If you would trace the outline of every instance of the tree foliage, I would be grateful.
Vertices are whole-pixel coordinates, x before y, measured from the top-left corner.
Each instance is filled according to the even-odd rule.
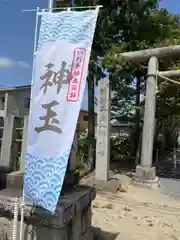
[[[93,55],[92,57],[94,65],[91,69],[98,79],[101,77],[102,72],[97,66],[97,56],[104,56],[104,66],[109,70],[111,86],[113,92],[112,103],[112,117],[122,121],[131,121],[135,122],[134,139],[132,150],[132,154],[136,154],[140,136],[140,122],[143,118],[143,113],[144,103],[140,98],[145,95],[146,81],[147,63],[142,61],[141,65],[132,63],[122,58],[117,58],[117,53],[144,49],[172,45],[180,43],[180,15],[169,13],[167,9],[159,8],[159,0],[76,0],[77,5],[84,5],[88,6],[97,5],[104,5],[100,11],[93,44]],[[179,126],[180,114],[180,87],[158,80],[158,86],[159,92],[157,95],[157,109],[156,113],[158,132],[162,131],[165,132],[167,127],[175,129]],[[159,66],[160,70],[175,69],[179,68],[179,63],[178,59],[165,58],[159,60]]]

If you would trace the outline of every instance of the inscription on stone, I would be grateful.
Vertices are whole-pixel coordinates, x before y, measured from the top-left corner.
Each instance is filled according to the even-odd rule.
[[[97,168],[101,168],[99,170],[98,172],[98,169],[96,169],[96,177],[101,180],[106,180],[107,176],[107,171],[109,159],[109,129],[110,109],[110,105],[109,100],[110,102],[109,95],[109,81],[103,79],[99,81],[98,86],[98,111],[97,132],[97,137],[96,158],[96,164]],[[104,174],[102,171],[102,167],[104,170]],[[100,170],[102,172],[99,174],[99,172]],[[99,176],[97,175],[101,175],[102,176]]]

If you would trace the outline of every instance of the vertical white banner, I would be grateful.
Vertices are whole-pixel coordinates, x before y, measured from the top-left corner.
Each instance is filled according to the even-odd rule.
[[[35,75],[34,84],[32,87],[32,95],[30,113],[25,171],[24,178],[24,192],[25,198],[29,200],[34,204],[43,208],[51,212],[55,212],[56,207],[60,194],[64,179],[71,147],[72,144],[85,86],[92,43],[98,14],[98,7],[96,10],[80,11],[65,11],[57,13],[43,13],[38,44],[38,49],[35,64]]]

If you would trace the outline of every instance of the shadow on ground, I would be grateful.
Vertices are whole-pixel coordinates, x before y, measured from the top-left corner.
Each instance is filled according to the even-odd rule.
[[[115,240],[116,238],[119,234],[120,233],[112,233],[103,231],[99,228],[97,228],[93,227],[94,235],[94,240]]]
[[[114,163],[110,165],[110,170],[111,170],[113,174],[122,174],[127,176],[131,178],[134,176],[135,172],[135,168],[134,168],[127,166],[117,163]]]

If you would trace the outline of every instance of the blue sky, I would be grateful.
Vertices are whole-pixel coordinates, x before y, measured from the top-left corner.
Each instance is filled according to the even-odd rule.
[[[160,6],[164,8],[168,8],[169,11],[175,13],[180,13],[180,0],[161,0],[160,5]]]
[[[6,85],[20,85],[30,83],[31,77],[31,73],[33,46],[33,41],[35,21],[35,13],[31,12],[25,13],[21,11],[24,9],[30,9],[35,8],[38,6],[42,8],[48,6],[48,0],[8,0],[4,3],[0,0],[0,33],[1,31],[0,38],[0,85],[6,84]]]
[[[44,8],[48,7],[48,0],[0,0],[0,86],[11,86],[26,85],[30,83],[31,81],[32,61],[34,29],[35,23],[35,12],[22,12],[23,9],[33,9],[37,7]],[[172,12],[180,12],[180,0],[161,0],[161,6],[168,8]],[[87,94],[86,90],[85,97]]]

